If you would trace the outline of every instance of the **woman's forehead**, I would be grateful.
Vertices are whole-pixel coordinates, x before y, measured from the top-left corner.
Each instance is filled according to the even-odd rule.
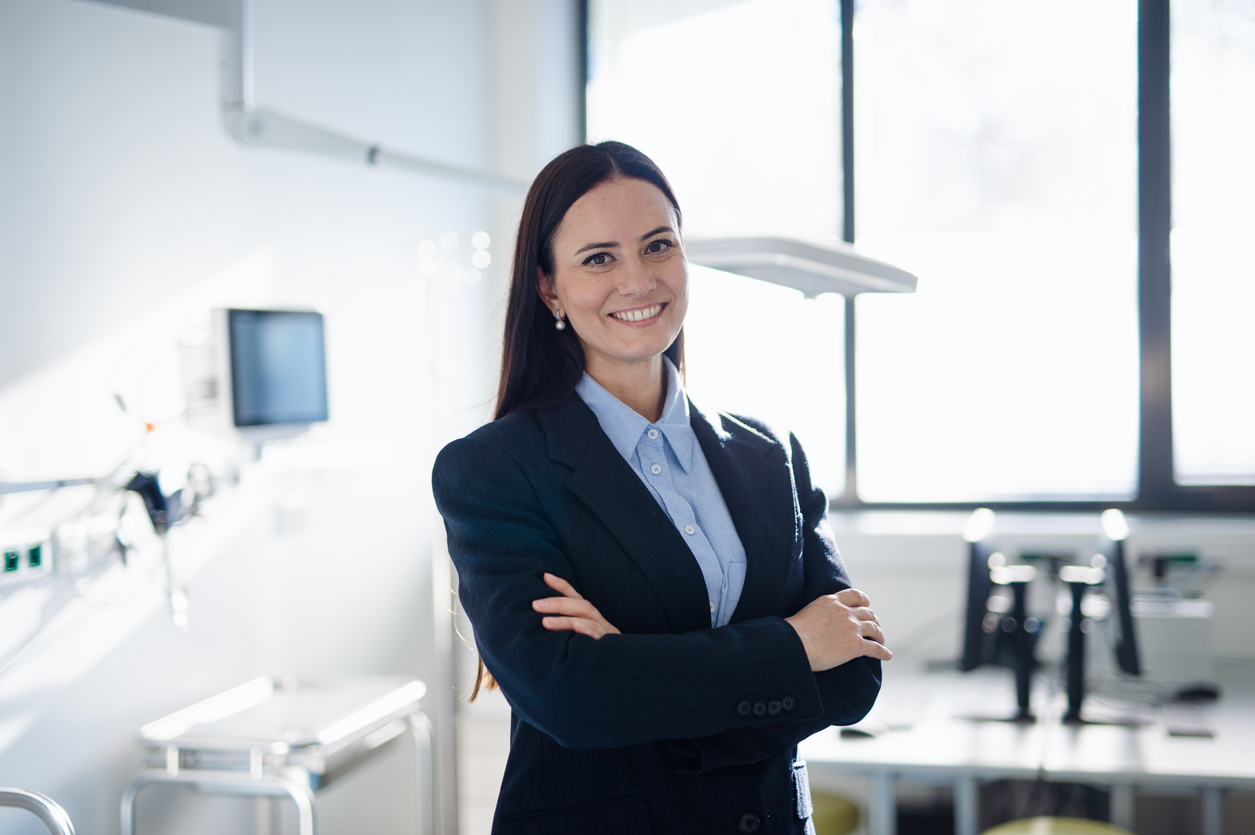
[[[555,235],[555,241],[564,249],[571,247],[577,249],[591,243],[616,243],[622,245],[636,242],[639,237],[663,226],[675,228],[675,210],[663,192],[652,183],[634,178],[618,178],[597,185],[579,198],[567,212]]]

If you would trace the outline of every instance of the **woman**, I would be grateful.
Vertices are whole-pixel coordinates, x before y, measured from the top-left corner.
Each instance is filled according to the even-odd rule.
[[[666,178],[648,158],[626,144],[609,142],[566,151],[540,173],[526,198],[516,245],[496,420],[444,448],[434,465],[434,490],[483,662],[512,707],[511,749],[494,821],[494,833],[800,833],[809,831],[810,800],[804,763],[796,761],[796,743],[825,726],[855,722],[869,710],[879,689],[879,660],[891,658],[867,597],[850,586],[826,522],[826,499],[813,485],[799,444],[745,418],[702,415],[682,391],[683,322],[688,300],[679,208]]]

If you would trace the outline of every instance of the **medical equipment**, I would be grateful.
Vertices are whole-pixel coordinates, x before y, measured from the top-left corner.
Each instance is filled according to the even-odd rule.
[[[324,328],[324,316],[315,310],[289,310],[214,309],[213,314],[213,340],[210,365],[213,382],[206,388],[216,394],[216,408],[212,411],[216,428],[247,440],[260,441],[292,437],[307,431],[311,424],[329,419]]]
[[[147,767],[133,778],[121,801],[121,835],[134,835],[135,801],[144,788],[157,783],[191,785],[202,791],[227,794],[290,797],[297,807],[299,835],[315,835],[315,792],[365,762],[408,729],[416,749],[419,831],[428,835],[434,831],[430,724],[418,706],[427,689],[421,681],[381,677],[358,677],[318,682],[260,677],[145,725],[140,731]]]
[[[60,805],[44,794],[13,788],[0,788],[0,807],[10,807],[26,809],[39,817],[54,835],[74,835],[74,828],[68,815]]]

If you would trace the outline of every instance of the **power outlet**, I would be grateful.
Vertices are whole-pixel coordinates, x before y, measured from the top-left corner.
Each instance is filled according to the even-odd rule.
[[[7,585],[24,583],[49,574],[52,568],[51,533],[46,529],[28,529],[24,530],[0,531],[0,585]]]

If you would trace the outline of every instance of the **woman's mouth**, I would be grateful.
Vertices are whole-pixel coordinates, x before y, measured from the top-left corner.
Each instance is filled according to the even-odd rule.
[[[627,322],[642,322],[653,318],[659,315],[666,304],[656,304],[652,306],[615,312],[608,315],[620,321]]]

